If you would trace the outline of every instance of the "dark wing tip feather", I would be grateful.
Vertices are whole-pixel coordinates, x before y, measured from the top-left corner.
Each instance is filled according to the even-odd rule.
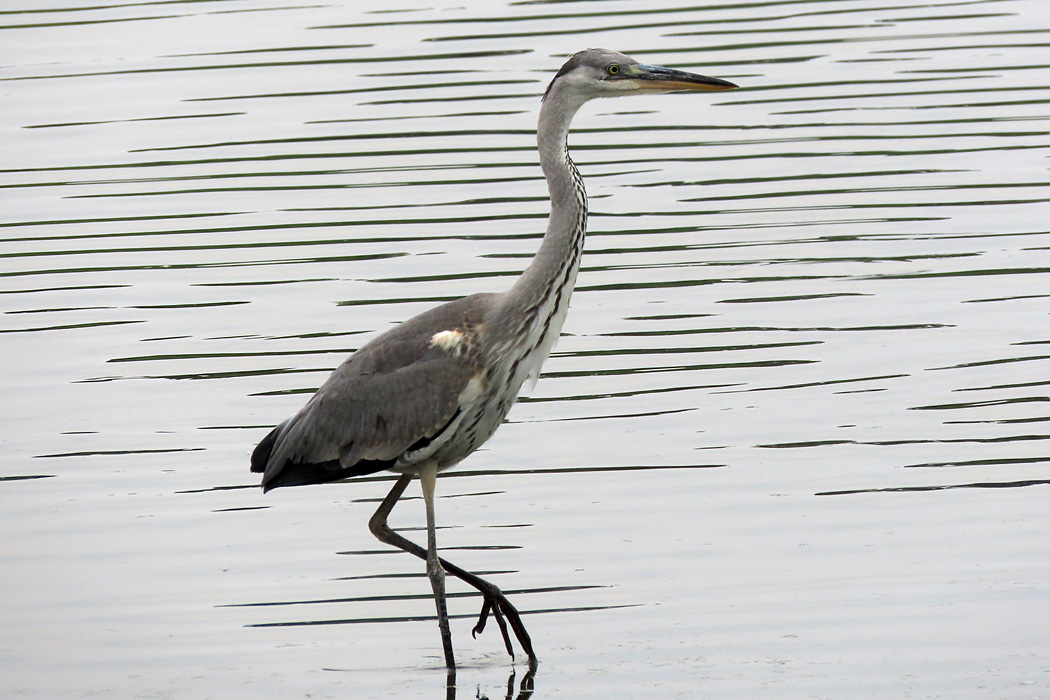
[[[279,487],[325,483],[351,477],[369,475],[392,467],[396,460],[361,460],[349,467],[345,467],[337,460],[304,463],[287,461],[276,470],[272,470],[269,478],[264,476],[262,487],[264,493]],[[285,424],[282,424],[270,431],[256,447],[251,456],[251,473],[265,473],[278,438]]]
[[[347,478],[370,475],[390,468],[394,465],[394,460],[362,460],[350,467],[342,467],[338,460],[313,463],[288,463],[269,480],[263,482],[263,489],[264,493],[274,488],[326,483]]]
[[[251,456],[251,472],[256,473],[263,473],[265,470],[277,438],[280,426],[271,431],[255,448]]]

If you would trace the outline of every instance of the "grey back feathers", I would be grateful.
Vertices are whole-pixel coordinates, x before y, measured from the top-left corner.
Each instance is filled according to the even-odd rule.
[[[414,454],[430,446],[461,412],[461,395],[473,377],[483,370],[483,349],[479,334],[486,304],[491,304],[492,295],[474,295],[436,307],[397,326],[363,346],[341,365],[297,414],[272,431],[272,444],[253,455],[253,471],[264,471],[264,487],[284,486],[279,477],[286,468],[315,464],[325,465],[327,472],[343,472],[364,461],[369,472],[410,465]]]

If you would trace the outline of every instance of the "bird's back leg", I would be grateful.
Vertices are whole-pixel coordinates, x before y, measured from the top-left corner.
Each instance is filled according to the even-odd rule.
[[[507,627],[508,621],[519,643],[531,661],[535,661],[536,657],[531,643],[531,639],[520,619],[520,614],[498,587],[486,580],[439,557],[438,561],[446,572],[458,578],[482,593],[484,601],[479,621],[472,632],[476,635],[483,630],[490,610],[496,618],[509,655],[513,658],[514,654]],[[397,533],[389,526],[387,520],[395,504],[404,492],[412,478],[409,473],[400,477],[369,521],[369,528],[373,535],[381,541],[425,560],[428,556],[427,550]]]
[[[420,479],[425,503],[427,526],[427,573],[432,585],[447,669],[455,669],[455,664],[448,618],[445,591],[445,572],[438,558],[436,540],[436,525],[434,503],[434,496],[437,467],[435,463],[429,461],[420,472]]]

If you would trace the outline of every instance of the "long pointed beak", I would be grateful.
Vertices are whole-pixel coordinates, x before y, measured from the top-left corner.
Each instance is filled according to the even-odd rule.
[[[649,65],[637,65],[638,73],[629,77],[638,81],[637,85],[641,90],[666,92],[671,91],[713,91],[737,89],[738,85],[728,81],[679,70]]]

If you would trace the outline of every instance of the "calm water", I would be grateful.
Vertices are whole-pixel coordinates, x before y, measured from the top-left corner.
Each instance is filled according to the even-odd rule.
[[[745,87],[732,94],[658,96],[587,105],[570,140],[592,197],[591,234],[565,334],[538,382],[490,444],[438,482],[442,550],[465,568],[488,572],[522,609],[541,660],[532,698],[1050,698],[1050,16],[1040,0],[733,2],[698,7],[665,0],[420,4],[416,1],[321,4],[256,0],[56,4],[23,1],[0,5],[0,348],[5,390],[0,409],[0,690],[9,698],[446,698],[439,641],[422,564],[375,543],[365,526],[389,478],[260,494],[246,457],[268,428],[295,411],[335,365],[370,336],[446,298],[508,287],[537,246],[548,208],[533,142],[538,97],[567,54],[590,45],[620,49],[644,60],[727,78]],[[495,628],[471,640],[477,597],[451,598],[461,698],[516,696],[526,668],[509,664]],[[391,522],[419,538],[423,513],[415,486]]]

